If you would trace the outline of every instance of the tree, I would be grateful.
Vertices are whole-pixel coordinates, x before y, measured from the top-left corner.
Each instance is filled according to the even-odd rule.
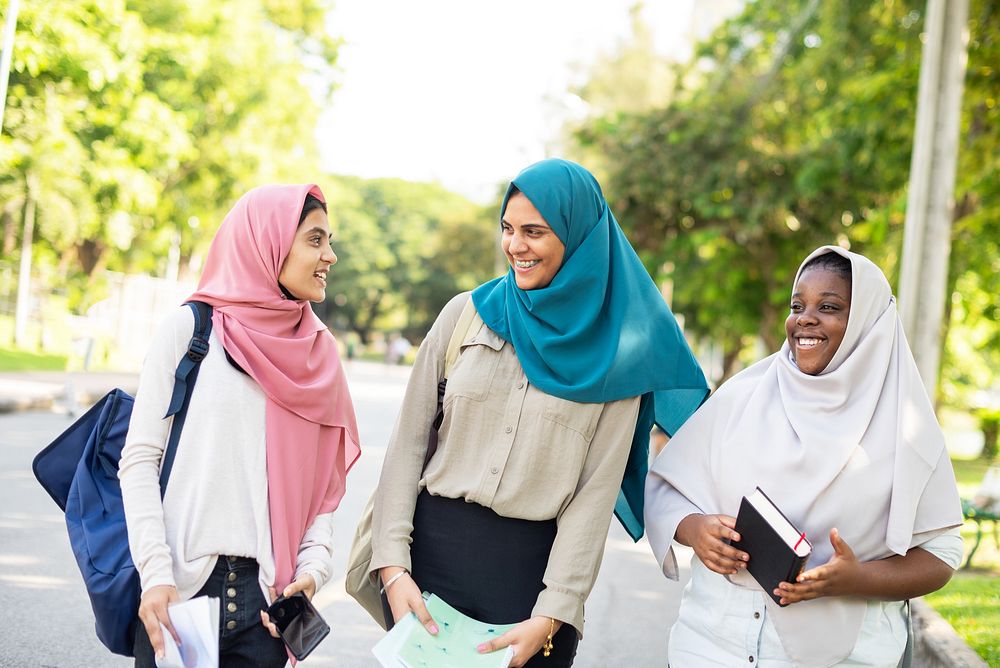
[[[685,314],[687,328],[698,337],[719,341],[726,357],[725,376],[734,371],[740,351],[758,337],[773,351],[783,338],[780,325],[795,267],[805,254],[820,244],[839,243],[867,253],[894,277],[897,271],[921,49],[922,3],[879,0],[853,0],[843,3],[757,1],[747,4],[743,14],[723,24],[697,51],[695,60],[679,70],[673,101],[664,109],[596,118],[578,131],[577,139],[587,150],[599,152],[610,166],[606,187],[612,205],[654,276],[673,278],[675,309]],[[984,80],[970,83],[966,95],[967,128],[977,128],[963,148],[959,194],[971,204],[984,201],[996,184],[996,127],[993,97],[996,89],[996,11],[989,1],[974,2],[969,70]],[[983,275],[988,248],[977,258],[956,238],[953,267]],[[986,213],[979,223],[957,221],[955,233],[978,245],[983,226],[997,218]]]
[[[329,210],[334,230],[334,247],[339,259],[332,271],[328,292],[344,328],[354,331],[367,343],[375,330],[399,330],[411,338],[420,338],[427,332],[441,308],[455,294],[472,288],[490,277],[494,250],[496,225],[486,219],[482,208],[436,184],[413,183],[395,179],[366,180],[354,177],[333,177],[329,198],[337,203]]]

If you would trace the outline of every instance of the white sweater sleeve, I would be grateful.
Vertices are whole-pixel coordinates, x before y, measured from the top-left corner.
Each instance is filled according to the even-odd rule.
[[[164,419],[173,389],[176,365],[186,352],[194,327],[194,318],[190,308],[185,306],[168,316],[160,326],[152,342],[143,366],[125,445],[120,462],[119,475],[132,558],[140,575],[142,591],[158,585],[176,586],[172,569],[172,557],[166,538],[159,484],[160,465],[173,418]]]
[[[312,575],[315,581],[317,592],[329,580],[332,569],[333,527],[333,520],[334,512],[317,515],[305,533],[302,540],[298,551],[295,578],[308,574]]]

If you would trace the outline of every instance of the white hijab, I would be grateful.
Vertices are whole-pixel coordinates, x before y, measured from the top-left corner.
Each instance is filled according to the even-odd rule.
[[[832,252],[851,260],[852,273],[851,309],[844,339],[828,366],[817,376],[805,374],[794,365],[787,340],[780,351],[751,366],[724,384],[672,438],[652,467],[647,483],[647,506],[660,509],[671,487],[679,492],[704,513],[736,516],[742,497],[760,486],[798,528],[806,532],[814,548],[807,569],[827,562],[833,553],[828,534],[835,526],[861,562],[902,554],[963,521],[954,476],[941,432],[907,344],[889,284],[880,269],[864,256],[826,245],[809,254],[796,275],[796,284],[803,266],[816,256]],[[866,611],[866,600],[848,598],[821,598],[781,608],[765,597],[775,627],[788,656],[800,666],[831,666],[851,654]],[[681,515],[648,516],[645,523],[656,557],[663,563]],[[760,589],[747,573],[730,578],[735,585]]]

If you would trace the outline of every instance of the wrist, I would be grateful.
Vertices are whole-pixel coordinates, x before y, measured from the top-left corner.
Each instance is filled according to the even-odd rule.
[[[683,518],[678,524],[675,533],[675,540],[681,544],[689,547],[693,546],[694,542],[692,535],[699,521],[704,515],[697,513],[691,513]]]
[[[383,587],[387,581],[401,572],[407,572],[407,569],[399,566],[387,566],[379,569],[379,576]]]

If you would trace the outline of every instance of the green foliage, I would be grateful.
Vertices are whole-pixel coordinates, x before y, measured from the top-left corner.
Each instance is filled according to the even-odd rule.
[[[409,339],[420,338],[427,332],[441,308],[455,294],[472,288],[491,277],[497,225],[484,209],[435,184],[414,183],[393,179],[366,180],[350,177],[334,177],[327,197],[336,204],[329,209],[334,233],[334,247],[339,259],[332,271],[328,292],[333,311],[343,322],[334,321],[335,327],[356,331],[366,343],[374,330],[401,330]]]
[[[998,437],[1000,437],[1000,408],[996,409],[979,409],[976,413],[984,438],[984,444],[980,457],[988,461],[992,461],[996,456],[998,451]]]
[[[795,269],[805,254],[821,244],[839,244],[864,253],[882,266],[892,281],[898,271],[920,65],[923,1],[853,0],[838,2],[756,0],[699,46],[694,61],[679,68],[670,104],[664,108],[613,112],[587,121],[575,134],[584,155],[597,155],[605,174],[604,183],[611,205],[655,278],[673,280],[673,308],[684,315],[689,332],[722,345],[726,373],[733,371],[739,352],[759,337],[771,351],[783,340],[782,321]],[[970,24],[969,73],[963,107],[963,133],[956,198],[959,202],[952,255],[953,315],[945,374],[949,387],[968,387],[971,378],[988,386],[1000,371],[996,295],[1000,290],[1000,248],[997,139],[1000,128],[996,102],[1000,17],[992,1],[973,0]]]
[[[319,158],[313,139],[319,101],[329,95],[337,42],[326,35],[322,18],[328,4],[321,0],[248,0],[128,2],[121,0],[91,0],[87,2],[29,3],[22,5],[14,47],[8,104],[0,144],[0,198],[4,230],[1,260],[12,260],[17,249],[27,199],[38,204],[33,250],[42,274],[51,269],[74,299],[73,307],[80,311],[101,295],[88,287],[102,269],[163,273],[171,246],[179,246],[183,271],[194,273],[215,228],[199,221],[218,221],[239,194],[263,182],[316,180]]]
[[[948,585],[938,592],[926,596],[926,600],[939,612],[968,644],[991,666],[1000,666],[1000,579],[995,574],[971,573],[957,573]]]

